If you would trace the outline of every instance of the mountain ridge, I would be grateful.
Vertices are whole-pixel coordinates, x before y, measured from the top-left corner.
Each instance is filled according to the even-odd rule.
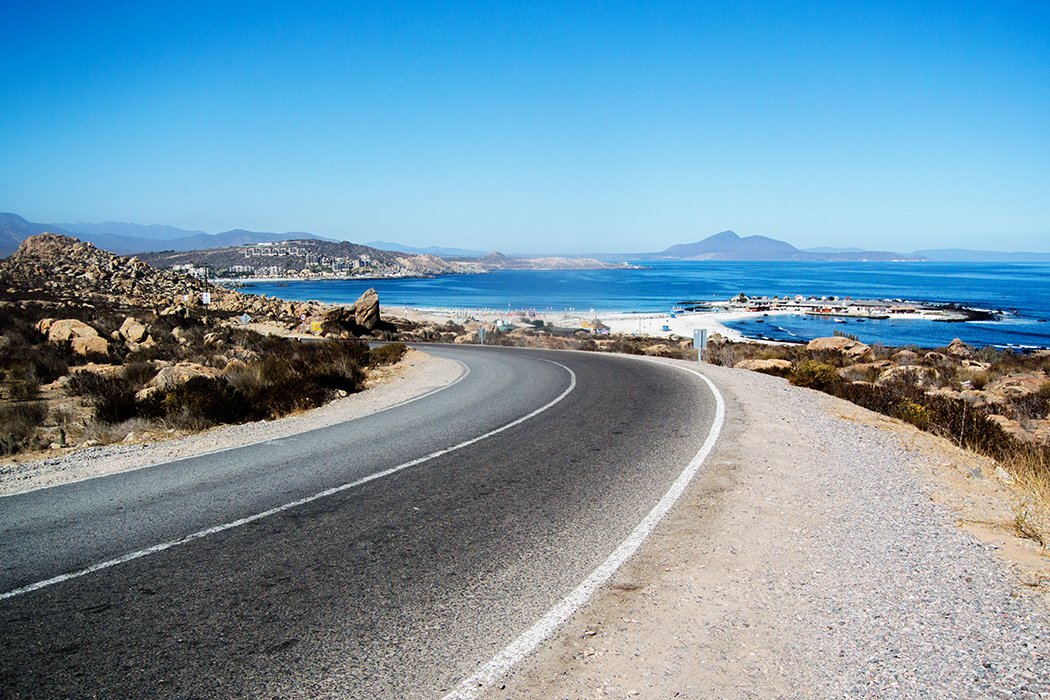
[[[925,257],[885,251],[841,252],[822,252],[804,251],[787,242],[760,235],[742,236],[728,229],[696,242],[673,245],[661,252],[645,254],[652,259],[743,261],[925,261]]]

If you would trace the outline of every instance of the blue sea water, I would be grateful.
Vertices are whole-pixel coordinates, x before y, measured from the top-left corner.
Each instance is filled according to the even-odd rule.
[[[1050,264],[935,263],[840,263],[681,261],[639,261],[646,269],[573,271],[513,271],[419,279],[292,281],[286,283],[254,282],[243,291],[294,300],[350,303],[370,286],[376,288],[384,305],[430,308],[570,310],[608,312],[639,312],[668,311],[683,302],[724,300],[741,292],[751,295],[848,296],[859,299],[897,299],[922,302],[944,302],[1004,312],[998,321],[953,323],[893,319],[838,323],[826,318],[779,315],[727,323],[748,336],[797,341],[830,335],[836,329],[856,335],[864,342],[927,347],[943,346],[956,337],[977,346],[1050,347]]]

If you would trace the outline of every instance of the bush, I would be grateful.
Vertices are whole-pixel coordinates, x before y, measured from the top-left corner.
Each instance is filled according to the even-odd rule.
[[[788,378],[793,385],[810,388],[822,391],[826,391],[841,382],[834,366],[812,360],[805,360],[794,365],[789,373]]]
[[[261,417],[256,411],[256,407],[224,379],[219,378],[202,377],[194,377],[184,384],[166,393],[159,405],[164,417],[178,427],[197,430],[223,423],[237,423]]]
[[[43,422],[48,414],[44,403],[34,402],[0,405],[0,454],[13,454],[33,446],[33,440],[37,429]]]
[[[151,363],[142,361],[132,361],[124,365],[122,371],[122,375],[134,389],[139,389],[143,387],[156,376],[158,371]]]
[[[378,366],[398,363],[404,356],[407,351],[407,347],[402,343],[391,343],[371,349],[370,352],[369,366]]]
[[[135,417],[139,412],[136,405],[134,389],[128,380],[122,376],[105,376],[90,372],[80,372],[71,376],[68,388],[72,394],[88,398],[95,410],[95,418],[104,423],[116,423]]]
[[[34,379],[27,379],[23,380],[16,380],[9,383],[9,399],[16,401],[31,401],[39,398],[40,389],[40,385],[38,381]]]
[[[905,399],[897,404],[893,412],[893,416],[924,430],[929,429],[931,417],[930,412],[923,404],[913,401]]]

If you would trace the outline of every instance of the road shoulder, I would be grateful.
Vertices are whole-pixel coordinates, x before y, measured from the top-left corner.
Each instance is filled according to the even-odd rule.
[[[721,442],[692,487],[644,547],[589,604],[486,698],[683,697],[980,696],[1003,692],[1029,696],[1050,690],[1045,661],[1050,653],[1050,626],[1038,592],[1046,587],[1028,585],[998,557],[1004,545],[958,525],[969,519],[966,508],[994,508],[999,521],[1009,513],[1008,498],[985,473],[980,459],[837,399],[788,385],[784,380],[739,370],[704,367],[726,397],[727,418]],[[1036,557],[1028,563],[1046,568],[1046,556],[1014,538],[1010,544]],[[967,473],[974,484],[951,484]],[[1008,540],[1000,526],[992,534]]]

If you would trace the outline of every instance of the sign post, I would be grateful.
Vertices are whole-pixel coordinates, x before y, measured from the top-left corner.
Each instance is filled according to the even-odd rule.
[[[693,334],[693,344],[695,349],[696,347],[698,354],[698,363],[703,363],[703,353],[707,343],[707,329],[694,329]]]
[[[485,344],[486,330],[483,326],[478,329],[479,344],[483,345]]]

